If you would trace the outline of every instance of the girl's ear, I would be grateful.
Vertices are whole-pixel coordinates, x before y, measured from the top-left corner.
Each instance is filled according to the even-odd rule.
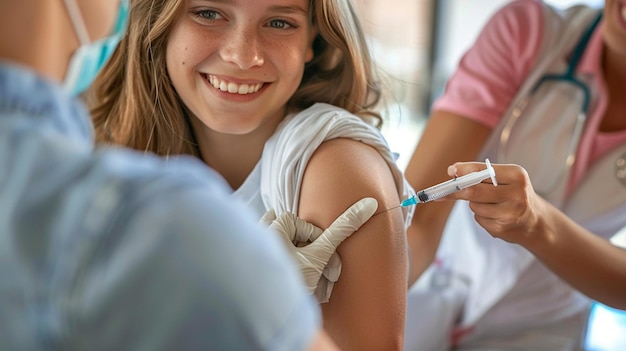
[[[316,26],[314,26],[311,30],[310,36],[309,39],[307,51],[306,55],[305,60],[306,63],[310,62],[314,57],[313,43],[319,32]]]

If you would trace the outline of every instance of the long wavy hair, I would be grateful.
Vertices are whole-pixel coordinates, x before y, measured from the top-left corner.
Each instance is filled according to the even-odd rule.
[[[166,69],[166,50],[168,38],[172,28],[184,11],[186,0],[131,0],[128,30],[115,52],[86,95],[92,114],[98,143],[121,145],[165,156],[179,154],[197,154],[196,144],[183,103],[176,93]],[[306,64],[302,82],[287,104],[288,109],[305,109],[318,102],[325,102],[345,109],[361,117],[368,122],[380,125],[382,119],[375,110],[381,98],[379,77],[369,51],[364,33],[351,0],[310,0],[312,22],[319,32],[313,42],[314,58]]]

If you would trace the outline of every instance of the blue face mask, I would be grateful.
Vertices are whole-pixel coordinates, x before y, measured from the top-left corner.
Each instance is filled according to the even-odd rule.
[[[63,84],[64,89],[74,96],[78,95],[85,91],[91,84],[111,56],[121,39],[125,31],[128,19],[129,5],[128,0],[122,0],[120,5],[118,17],[112,34],[109,36],[94,42],[90,42],[85,24],[74,0],[65,0],[66,6],[81,45],[73,54]]]

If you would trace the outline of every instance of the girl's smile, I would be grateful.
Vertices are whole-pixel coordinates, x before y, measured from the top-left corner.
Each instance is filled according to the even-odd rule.
[[[237,94],[241,95],[252,94],[257,92],[263,87],[263,83],[238,83],[224,79],[221,79],[213,75],[208,75],[206,78],[211,85],[215,88],[223,92],[227,92],[233,94]]]
[[[302,81],[305,64],[313,58],[312,43],[316,33],[310,19],[308,0],[235,0],[226,2],[217,0],[188,0],[185,12],[173,27],[166,49],[166,66],[175,90],[191,114],[191,118],[203,123],[191,123],[202,128],[194,128],[198,139],[208,138],[207,132],[243,135],[250,133],[260,128],[273,130],[286,114],[285,106]]]

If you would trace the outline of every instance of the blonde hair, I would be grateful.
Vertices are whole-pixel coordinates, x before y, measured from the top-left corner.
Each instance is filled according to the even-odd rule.
[[[131,0],[128,31],[110,60],[97,79],[87,95],[96,131],[96,142],[121,145],[166,156],[177,154],[197,154],[195,142],[184,105],[178,96],[167,73],[165,59],[167,40],[172,28],[184,10],[185,0]],[[373,116],[380,125],[381,117],[374,110],[381,96],[377,73],[367,46],[365,36],[350,0],[310,0],[311,20],[319,32],[313,43],[314,58],[306,65],[301,85],[287,103],[288,108],[300,110],[305,109],[318,102],[325,102],[345,109],[367,120]]]

